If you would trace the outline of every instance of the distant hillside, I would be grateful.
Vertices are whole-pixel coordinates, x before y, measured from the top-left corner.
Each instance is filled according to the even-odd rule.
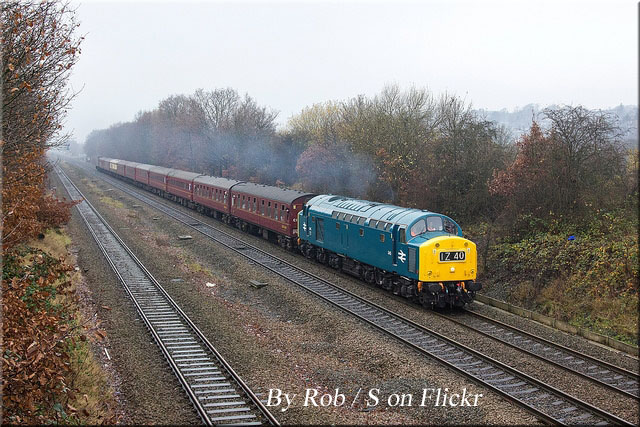
[[[511,111],[504,109],[497,111],[493,111],[481,109],[477,111],[489,120],[505,126],[511,132],[514,139],[518,138],[521,134],[525,132],[530,128],[533,118],[538,119],[539,123],[544,126],[545,123],[541,116],[540,112],[546,107],[535,104],[529,104],[521,108]],[[620,105],[614,108],[603,110],[618,117],[619,121],[619,125],[624,134],[625,143],[629,146],[637,146],[638,142],[638,107],[631,105]],[[556,107],[551,104],[551,108]]]

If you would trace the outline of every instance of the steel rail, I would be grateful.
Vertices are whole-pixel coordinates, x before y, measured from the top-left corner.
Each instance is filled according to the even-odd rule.
[[[204,423],[210,425],[228,424],[259,425],[265,422],[274,425],[280,425],[260,400],[163,288],[148,270],[60,168],[56,168],[59,177],[72,200],[82,200],[77,208],[94,239],[135,305],[138,312]]]
[[[501,343],[521,351],[558,367],[572,372],[586,379],[632,398],[639,399],[639,384],[640,376],[636,373],[556,343],[542,337],[484,315],[466,309],[461,313],[479,319],[474,322],[465,322],[456,318],[456,314],[445,315],[437,312],[433,314],[464,327],[472,329],[480,334],[496,340]]]
[[[196,218],[129,188],[122,183],[112,179],[104,180],[135,198],[149,205],[252,261],[329,302],[344,311],[353,315],[425,355],[434,359],[521,406],[546,422],[561,424],[596,424],[607,423],[633,425],[625,420],[582,401],[479,352],[418,324],[334,284],[301,269],[221,230],[204,223]]]

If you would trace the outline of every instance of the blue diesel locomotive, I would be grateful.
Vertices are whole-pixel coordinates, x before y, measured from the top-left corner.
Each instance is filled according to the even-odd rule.
[[[416,300],[426,307],[462,306],[473,301],[476,291],[481,289],[480,283],[476,282],[477,264],[476,244],[462,237],[462,229],[451,219],[444,215],[427,211],[407,208],[332,195],[319,195],[309,200],[298,214],[298,233],[300,250],[305,256],[346,272],[399,295]]]

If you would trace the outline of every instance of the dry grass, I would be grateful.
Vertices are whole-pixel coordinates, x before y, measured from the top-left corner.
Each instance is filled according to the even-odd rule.
[[[121,202],[122,201],[116,200],[108,196],[101,196],[100,199],[101,202],[113,208],[118,209],[125,209],[125,205]]]

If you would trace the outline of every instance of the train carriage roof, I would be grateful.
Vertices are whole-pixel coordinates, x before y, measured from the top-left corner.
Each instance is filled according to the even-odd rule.
[[[115,163],[124,165],[128,167],[137,167],[141,164],[139,163],[130,161],[122,160],[118,160],[113,163]]]
[[[202,175],[194,179],[194,184],[199,184],[212,186],[228,190],[235,185],[240,183],[243,181],[239,181],[220,177],[214,177],[206,175]]]
[[[175,169],[169,169],[168,176],[183,179],[189,181],[191,181],[196,178],[200,176],[202,176],[202,174]]]
[[[301,197],[312,196],[316,194],[303,192],[298,190],[284,189],[276,187],[246,182],[241,182],[234,186],[232,190],[235,192],[246,193],[255,196],[273,200],[289,204]]]
[[[147,170],[150,172],[151,172],[163,175],[168,175],[173,169],[163,167],[159,166],[153,166]]]
[[[147,172],[152,168],[156,167],[157,166],[147,164],[143,164],[141,163],[136,166],[137,169],[148,171]]]

